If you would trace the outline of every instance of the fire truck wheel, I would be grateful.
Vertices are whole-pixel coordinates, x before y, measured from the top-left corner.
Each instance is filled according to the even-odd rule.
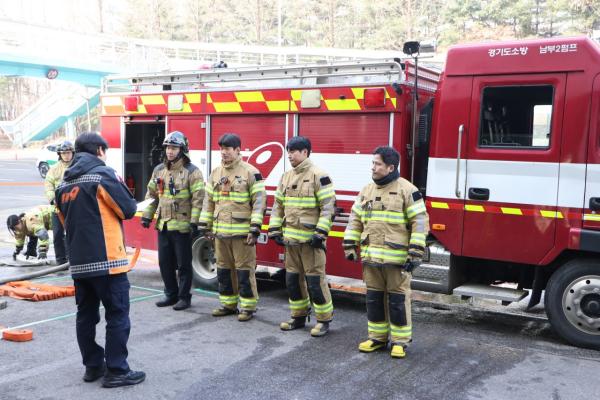
[[[192,245],[192,265],[194,281],[195,285],[203,289],[215,291],[218,289],[216,262],[212,242],[202,237],[198,237]]]
[[[589,348],[600,349],[600,260],[572,260],[553,273],[546,288],[545,301],[545,308],[553,329],[563,338],[576,346]]]
[[[49,169],[49,167],[48,163],[44,162],[40,162],[38,166],[38,170],[40,174],[41,177],[45,179],[47,173]]]

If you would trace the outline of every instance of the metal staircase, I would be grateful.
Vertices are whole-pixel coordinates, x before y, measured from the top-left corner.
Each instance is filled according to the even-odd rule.
[[[79,85],[69,85],[57,87],[27,110],[15,120],[1,122],[0,126],[12,141],[13,145],[21,147],[30,140],[42,140],[65,124],[68,120],[87,113],[89,109],[97,105],[99,101],[99,90],[95,88],[86,88]]]

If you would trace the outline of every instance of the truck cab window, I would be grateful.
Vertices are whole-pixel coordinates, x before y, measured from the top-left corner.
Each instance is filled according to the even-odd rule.
[[[522,149],[536,148],[543,149],[550,147],[551,131],[551,123],[554,88],[550,85],[539,85],[535,86],[520,86],[488,87],[483,90],[482,98],[479,137],[479,147],[496,147]]]

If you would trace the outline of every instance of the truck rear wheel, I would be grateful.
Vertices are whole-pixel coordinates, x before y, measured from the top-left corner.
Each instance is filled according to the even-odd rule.
[[[49,164],[45,162],[41,162],[38,166],[38,170],[40,174],[41,177],[45,179],[48,171],[50,167],[49,168]]]
[[[217,269],[213,245],[211,241],[203,237],[198,237],[192,245],[192,265],[194,281],[195,285],[203,289],[214,291],[218,291],[217,273]]]
[[[600,261],[588,259],[589,260],[572,260],[553,273],[546,288],[545,303],[545,308],[553,329],[563,338],[572,344],[581,347],[600,349]]]

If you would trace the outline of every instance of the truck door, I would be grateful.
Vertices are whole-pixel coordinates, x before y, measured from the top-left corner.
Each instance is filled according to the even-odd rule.
[[[600,231],[600,76],[597,76],[594,81],[592,94],[591,107],[590,135],[588,147],[587,160],[585,194],[585,201],[583,207],[583,228],[589,230],[596,231]],[[587,243],[582,243],[582,248],[586,247]],[[595,240],[591,242],[595,244]]]
[[[546,253],[554,247],[556,222],[560,215],[557,211],[560,164],[559,165],[566,78],[566,74],[545,74],[541,75],[490,76],[475,77],[473,83],[466,166],[466,197],[463,230],[463,256],[535,264],[540,262]]]

